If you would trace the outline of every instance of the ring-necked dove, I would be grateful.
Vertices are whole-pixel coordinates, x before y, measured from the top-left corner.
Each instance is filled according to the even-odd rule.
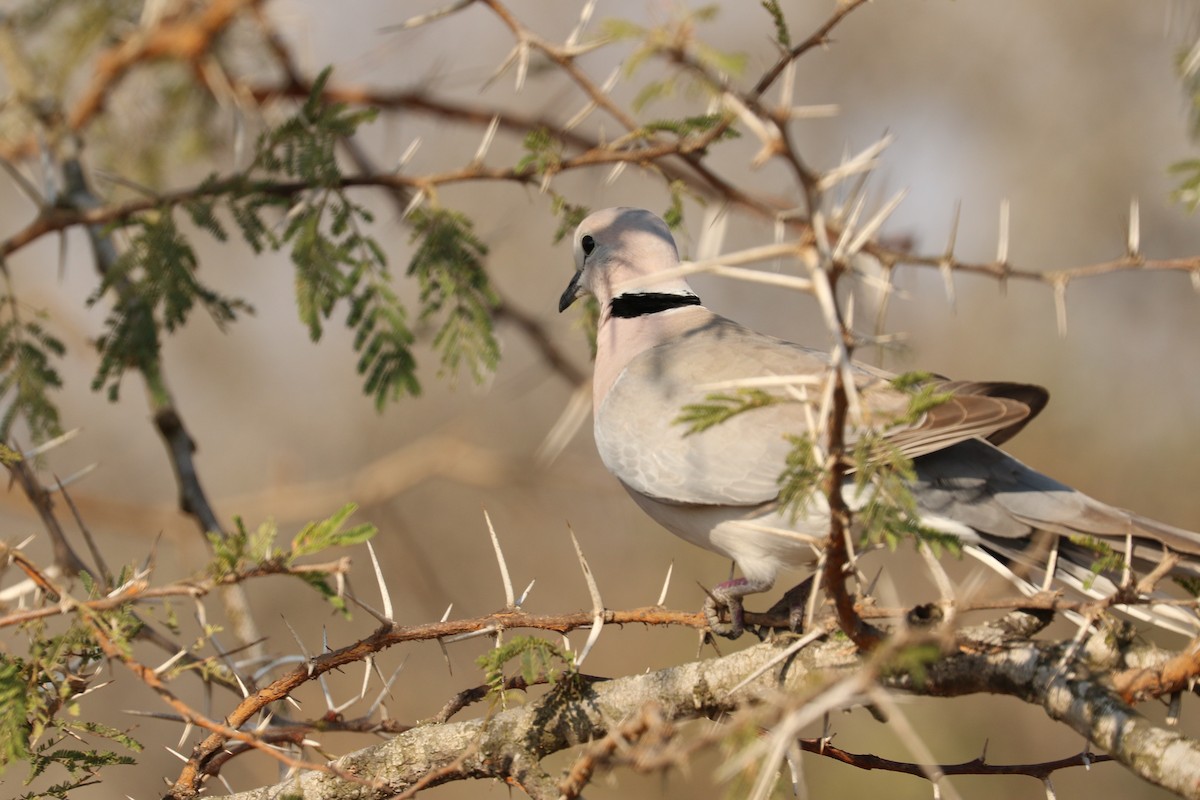
[[[774,403],[738,414],[700,433],[677,423],[684,406],[703,403],[715,385],[768,376],[824,376],[829,368],[828,354],[758,333],[708,310],[681,276],[664,273],[680,265],[676,245],[666,223],[646,209],[614,208],[593,213],[578,226],[574,239],[575,274],[560,299],[560,312],[583,294],[594,295],[600,306],[594,375],[594,433],[601,460],[647,514],[681,538],[731,558],[744,576],[715,586],[704,608],[712,628],[723,635],[736,636],[743,630],[742,596],[770,589],[780,569],[812,562],[814,545],[829,533],[829,513],[823,497],[812,499],[798,516],[781,507],[779,481],[791,445],[785,436],[807,433],[813,413],[800,402]],[[937,387],[952,398],[928,409],[913,422],[888,427],[885,440],[913,463],[915,477],[910,484],[921,527],[955,535],[968,549],[996,568],[1043,576],[1047,570],[1079,588],[1115,587],[1103,577],[1093,587],[1094,541],[1104,542],[1143,573],[1161,561],[1167,548],[1184,556],[1175,572],[1200,577],[1200,536],[1107,505],[1035,471],[995,447],[1021,429],[1044,405],[1048,396],[1042,388],[1020,384],[944,382]],[[867,419],[896,421],[907,407],[911,395],[894,387],[887,373],[855,363],[852,373]],[[1173,607],[1129,609],[1163,627],[1186,632],[1193,616]],[[858,500],[850,478],[843,493],[852,508]],[[863,433],[850,425],[845,434],[850,443]],[[720,622],[721,606],[728,609],[731,623]]]

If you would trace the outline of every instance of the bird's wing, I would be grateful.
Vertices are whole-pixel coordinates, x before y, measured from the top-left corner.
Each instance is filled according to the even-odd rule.
[[[779,480],[792,445],[787,437],[806,434],[815,410],[798,401],[773,404],[740,413],[704,431],[688,434],[688,426],[676,422],[686,405],[705,403],[715,384],[771,376],[807,376],[820,380],[828,371],[827,355],[755,332],[715,315],[712,322],[642,352],[622,371],[596,412],[595,435],[600,456],[610,471],[635,492],[670,502],[711,505],[756,505],[773,500],[779,493]],[[986,388],[1001,384],[936,384],[954,392],[950,399],[932,407],[913,422],[896,423],[909,409],[910,395],[893,387],[881,371],[856,367],[855,378],[869,428],[852,429],[846,434],[850,445],[871,431],[881,434],[892,450],[912,458],[968,439],[1016,429],[1035,411],[1008,392]],[[820,386],[809,389],[811,398],[820,398]]]
[[[954,520],[980,533],[986,546],[1013,562],[1036,565],[1044,561],[1048,541],[1039,541],[1038,531],[1066,539],[1057,545],[1067,558],[1088,569],[1103,553],[1096,550],[1097,542],[1124,556],[1131,544],[1135,569],[1144,574],[1162,559],[1164,545],[1175,551],[1193,556],[1200,555],[1200,534],[1151,520],[1103,503],[1028,466],[984,441],[966,441],[914,461],[916,477],[910,488],[918,506],[925,513]],[[1200,575],[1200,567],[1185,562],[1177,572]]]

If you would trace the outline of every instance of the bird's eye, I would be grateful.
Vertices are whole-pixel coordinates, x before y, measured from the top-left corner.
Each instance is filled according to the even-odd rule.
[[[585,255],[590,255],[593,251],[595,247],[595,241],[593,237],[589,235],[584,235],[581,240],[581,246]]]

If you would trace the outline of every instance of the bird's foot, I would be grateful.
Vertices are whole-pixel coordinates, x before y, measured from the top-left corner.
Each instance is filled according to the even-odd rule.
[[[709,592],[703,607],[706,620],[712,633],[731,639],[737,639],[745,631],[744,610],[742,599],[745,595],[760,592],[770,588],[772,582],[762,581],[751,581],[745,578],[737,578],[717,585]],[[727,623],[722,617],[722,610],[728,610],[729,619]]]
[[[807,609],[808,600],[811,593],[814,580],[812,576],[789,589],[767,612],[767,617],[774,618],[787,617],[789,630],[793,633],[802,632]]]

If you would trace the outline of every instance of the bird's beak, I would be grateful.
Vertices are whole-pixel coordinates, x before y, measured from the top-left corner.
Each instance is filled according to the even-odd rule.
[[[570,282],[561,296],[559,303],[559,309],[560,313],[566,310],[583,292],[579,284],[582,271],[580,270],[575,272]]]

